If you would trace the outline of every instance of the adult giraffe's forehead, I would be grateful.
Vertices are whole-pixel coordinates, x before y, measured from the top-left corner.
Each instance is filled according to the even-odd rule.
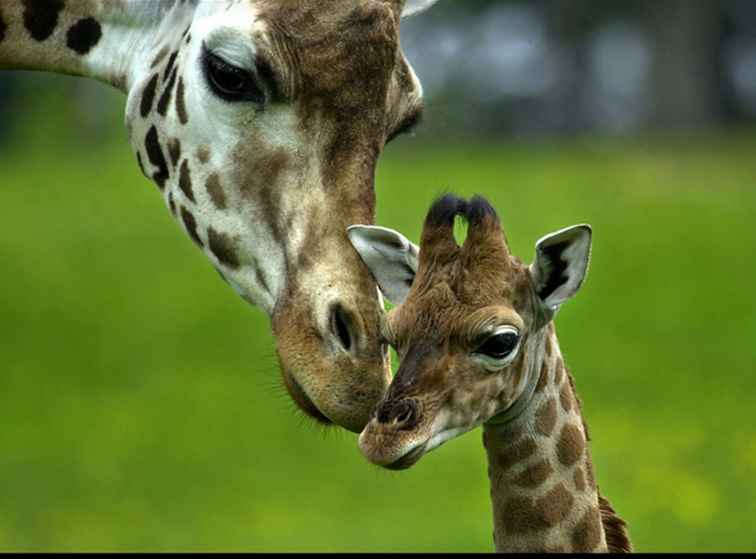
[[[375,106],[383,108],[392,71],[398,65],[399,27],[389,3],[378,0],[347,1],[341,0],[293,1],[264,1],[257,6],[259,20],[265,24],[267,35],[280,58],[285,60],[303,96],[328,99],[332,107],[344,111]]]

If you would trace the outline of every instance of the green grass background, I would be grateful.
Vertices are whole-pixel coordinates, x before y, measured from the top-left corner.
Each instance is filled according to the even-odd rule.
[[[114,140],[78,145],[87,133],[58,99],[36,100],[37,109],[25,115],[11,145],[0,151],[0,551],[184,550],[189,551],[492,551],[491,520],[485,459],[480,432],[471,433],[432,453],[410,471],[392,474],[368,465],[358,452],[355,435],[316,428],[296,413],[280,385],[266,316],[237,299],[170,217],[153,186],[141,177],[125,141],[119,100],[110,114]],[[629,525],[638,551],[756,551],[756,429],[753,406],[756,383],[756,261],[756,134],[745,132],[707,137],[432,147],[419,139],[402,139],[388,149],[378,171],[379,222],[417,239],[423,215],[434,196],[447,188],[463,195],[485,193],[498,208],[515,254],[529,259],[538,236],[573,223],[590,222],[596,231],[593,261],[586,287],[557,317],[560,340],[584,402],[599,484]]]

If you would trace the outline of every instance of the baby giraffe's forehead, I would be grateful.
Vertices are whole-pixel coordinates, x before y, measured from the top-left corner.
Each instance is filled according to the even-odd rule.
[[[402,339],[443,339],[455,336],[468,336],[473,337],[488,326],[506,324],[522,328],[526,319],[531,286],[527,269],[519,259],[513,257],[505,266],[490,261],[488,266],[466,266],[463,257],[445,265],[427,270],[423,277],[417,277],[406,300],[394,313],[392,318],[395,334]]]

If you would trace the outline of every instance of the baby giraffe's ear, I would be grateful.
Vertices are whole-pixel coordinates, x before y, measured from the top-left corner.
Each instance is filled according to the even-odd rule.
[[[358,225],[347,228],[348,235],[353,245],[371,272],[383,294],[395,305],[401,304],[406,298],[409,292],[417,270],[419,249],[400,233],[383,227]]]
[[[574,296],[580,288],[586,276],[590,258],[592,234],[592,228],[588,225],[576,225],[545,236],[536,243],[536,259],[530,267],[530,273],[540,300],[551,313],[556,312],[563,303]]]

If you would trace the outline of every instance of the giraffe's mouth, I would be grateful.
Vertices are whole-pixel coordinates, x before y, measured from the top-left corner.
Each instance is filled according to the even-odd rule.
[[[282,375],[285,387],[296,405],[308,416],[313,419],[318,423],[325,425],[333,425],[332,421],[320,411],[296,380],[289,372],[282,368]]]
[[[425,443],[415,447],[398,459],[390,464],[384,465],[386,469],[398,471],[408,469],[419,461],[425,453],[426,447]]]

